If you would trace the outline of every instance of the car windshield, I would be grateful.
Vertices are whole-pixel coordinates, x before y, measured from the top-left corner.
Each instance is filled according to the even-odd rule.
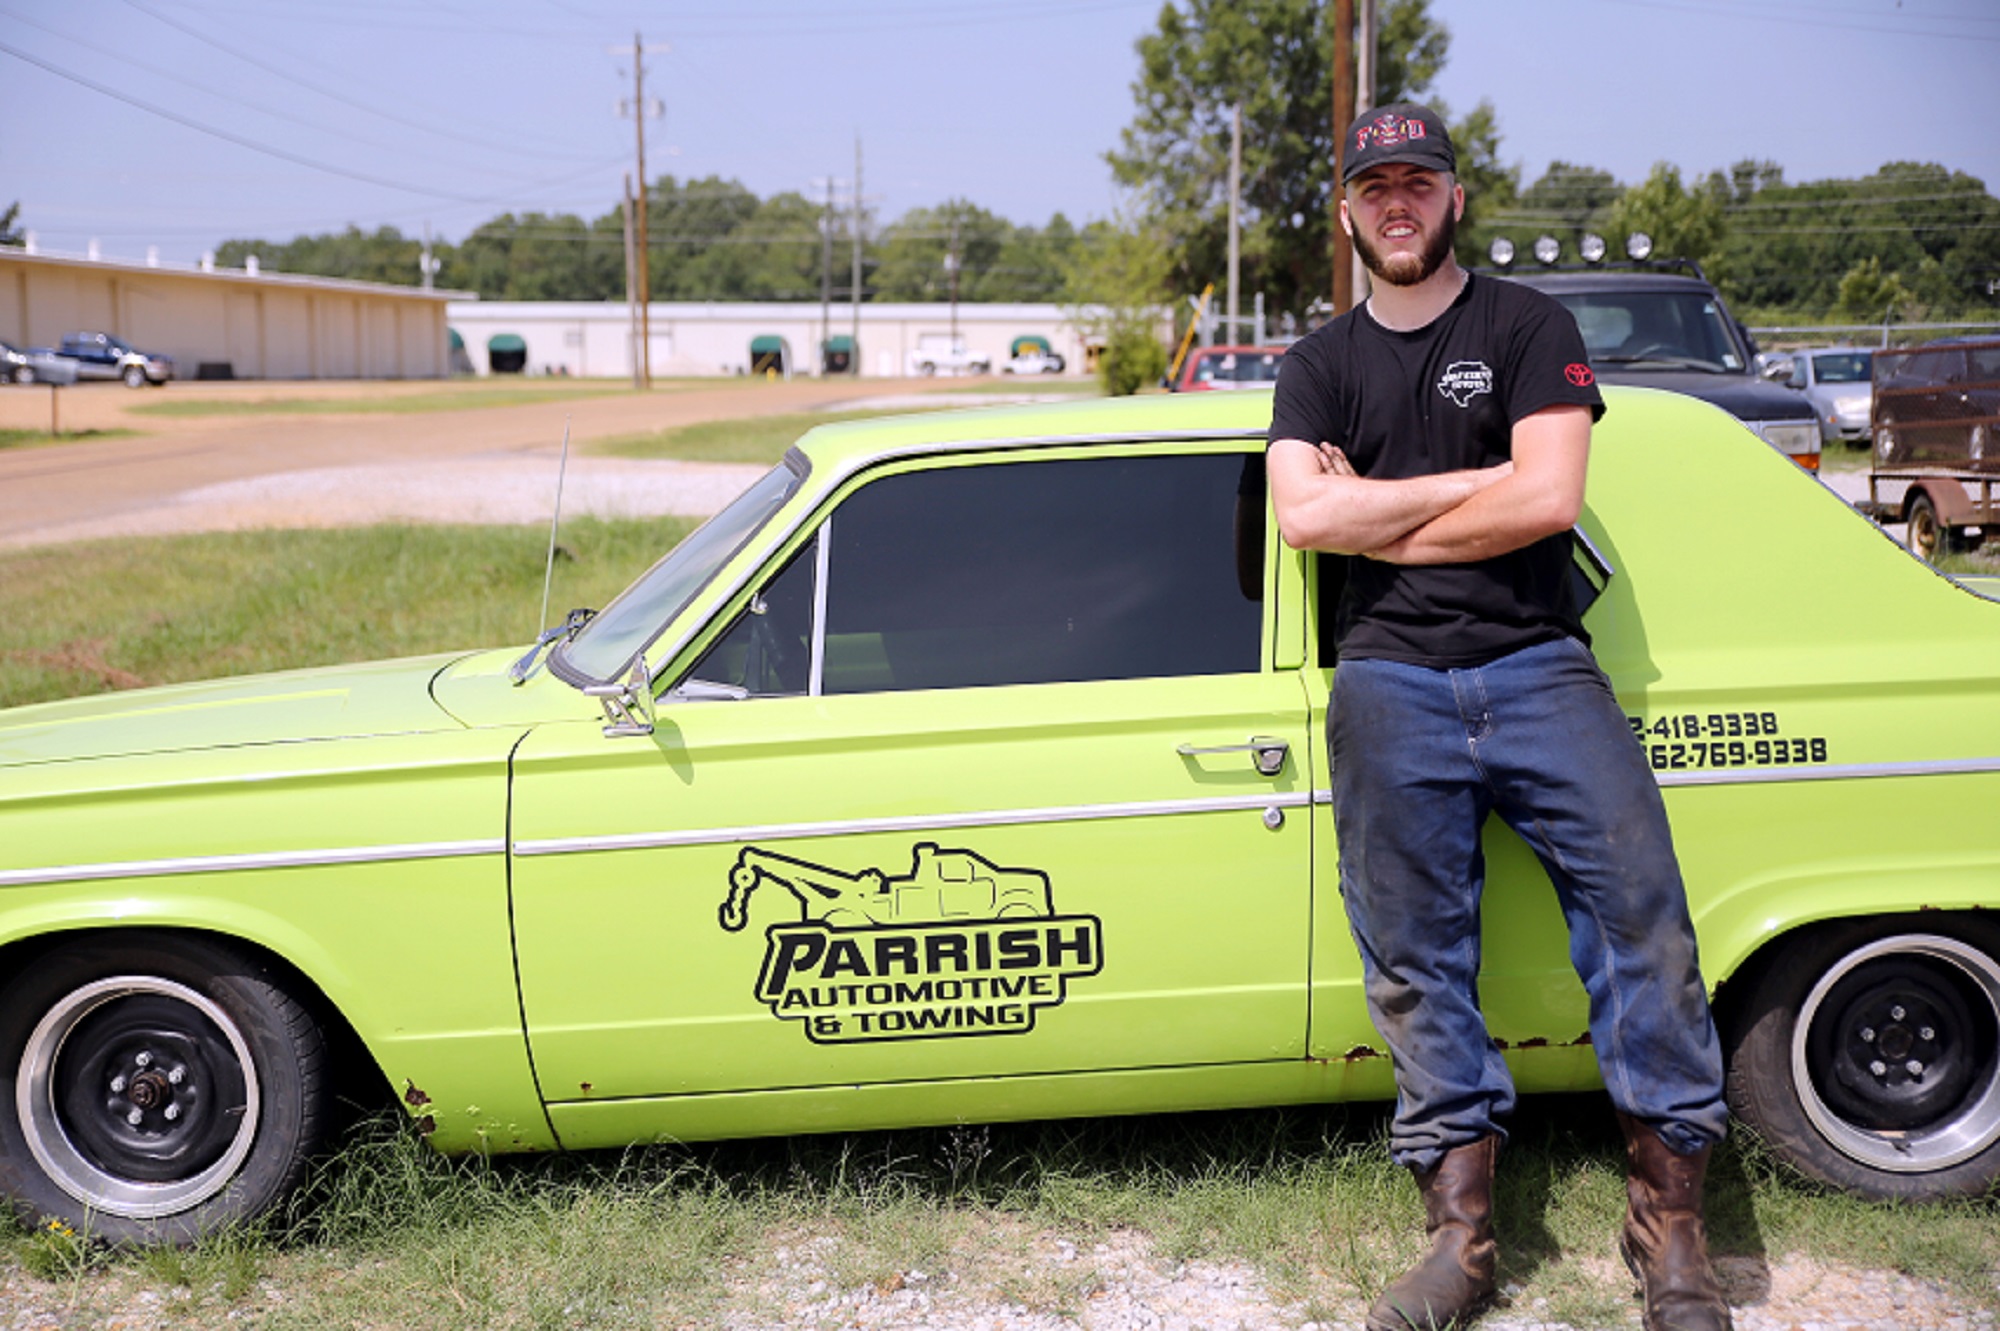
[[[1640,369],[1692,369],[1718,373],[1741,372],[1745,363],[1719,303],[1713,295],[1699,290],[1552,292],[1575,316],[1592,363]]]
[[[1865,383],[1870,381],[1872,356],[1866,352],[1818,354],[1812,360],[1815,379],[1822,383]]]
[[[796,490],[806,476],[806,463],[794,453],[694,532],[617,597],[555,654],[559,672],[603,683],[621,674],[631,662],[747,542]]]

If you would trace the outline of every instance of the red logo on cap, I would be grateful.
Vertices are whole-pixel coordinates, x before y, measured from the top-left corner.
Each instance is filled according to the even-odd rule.
[[[1384,148],[1394,147],[1408,140],[1427,138],[1426,127],[1421,120],[1413,117],[1401,118],[1392,115],[1383,117],[1356,130],[1356,151],[1366,149],[1372,140],[1376,146]]]
[[[1573,363],[1566,366],[1564,372],[1566,377],[1570,383],[1578,387],[1586,387],[1594,383],[1594,373],[1588,365],[1579,363]]]

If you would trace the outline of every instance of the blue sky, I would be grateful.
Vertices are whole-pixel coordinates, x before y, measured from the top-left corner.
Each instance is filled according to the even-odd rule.
[[[706,4],[567,0],[0,0],[0,206],[17,199],[44,249],[81,252],[95,236],[106,256],[191,261],[224,239],[390,225],[453,239],[503,210],[602,212],[615,205],[634,139],[617,103],[631,92],[630,58],[607,51],[644,34],[649,93],[666,111],[648,126],[648,173],[738,178],[761,196],[791,188],[817,196],[829,176],[848,189],[861,139],[864,191],[881,218],[962,195],[1021,224],[1109,216],[1119,203],[1102,158],[1133,113],[1134,41],[1155,26],[1160,0],[707,0]],[[1776,159],[1793,181],[1865,174],[1891,160],[1937,161],[2000,187],[2000,137],[1989,101],[2000,44],[2000,4],[1976,0],[1433,0],[1431,12],[1452,30],[1451,57],[1433,93],[1459,111],[1487,98],[1499,111],[1503,156],[1532,180],[1553,158],[1597,166],[1630,184],[1662,160],[1695,177],[1744,157]]]

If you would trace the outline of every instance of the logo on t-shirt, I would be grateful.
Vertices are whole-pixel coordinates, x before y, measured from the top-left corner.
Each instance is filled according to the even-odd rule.
[[[1490,367],[1480,361],[1458,361],[1447,366],[1437,386],[1440,392],[1461,408],[1468,407],[1475,396],[1493,392],[1494,374]]]
[[[1565,367],[1564,373],[1568,381],[1573,385],[1580,388],[1590,386],[1594,381],[1594,374],[1592,370],[1587,364],[1577,363],[1571,363]]]

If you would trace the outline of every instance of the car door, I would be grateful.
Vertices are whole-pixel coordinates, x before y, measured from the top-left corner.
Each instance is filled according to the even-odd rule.
[[[537,1072],[561,1128],[563,1105],[733,1091],[1214,1066],[1302,1057],[1310,919],[1308,738],[1302,680],[1272,667],[1260,542],[1244,567],[1233,526],[1239,479],[1255,454],[1189,446],[903,462],[861,480],[778,553],[668,679],[651,736],[612,740],[585,724],[537,729],[516,754],[513,901],[524,1011]]]

